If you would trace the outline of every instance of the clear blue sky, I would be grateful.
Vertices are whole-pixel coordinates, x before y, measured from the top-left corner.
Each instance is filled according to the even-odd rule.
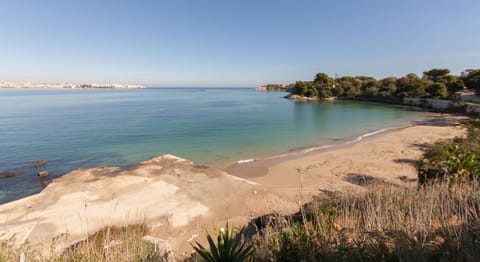
[[[158,86],[253,86],[264,83],[312,79],[315,72],[325,72],[331,75],[371,75],[377,77],[398,76],[411,72],[418,74],[433,67],[448,67],[456,74],[467,68],[480,68],[480,0],[358,0],[318,1],[210,0],[144,0],[79,0],[2,0],[0,7],[0,81],[81,81],[135,83]]]

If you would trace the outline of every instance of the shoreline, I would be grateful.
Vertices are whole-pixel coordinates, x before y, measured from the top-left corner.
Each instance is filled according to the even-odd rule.
[[[246,159],[239,160],[226,166],[222,169],[235,176],[244,177],[244,176],[236,174],[237,170],[237,166],[248,165],[253,165],[256,163],[270,164],[279,163],[285,161],[293,160],[314,154],[316,154],[345,148],[361,142],[366,141],[398,131],[406,128],[431,122],[436,117],[444,118],[452,115],[443,115],[434,113],[434,115],[425,117],[423,119],[410,121],[407,123],[401,124],[397,126],[392,126],[374,130],[369,132],[354,136],[339,140],[337,143],[320,145],[290,150],[284,153],[277,154],[263,157]],[[260,175],[253,175],[253,177],[258,176],[262,176]]]
[[[436,115],[427,120],[415,122],[411,125],[374,131],[327,148],[303,149],[306,153],[302,155],[288,155],[281,159],[271,157],[264,162],[256,161],[244,161],[241,168],[255,163],[257,169],[240,175],[213,167],[196,165],[192,161],[171,155],[165,155],[141,162],[135,165],[118,167],[97,167],[75,170],[56,179],[39,193],[0,205],[0,241],[15,235],[20,243],[26,240],[40,248],[54,237],[69,231],[70,238],[58,246],[57,253],[83,239],[107,225],[125,225],[142,221],[152,228],[152,235],[167,240],[178,255],[191,250],[190,241],[203,233],[205,229],[222,226],[228,221],[234,225],[245,225],[254,218],[273,213],[289,214],[297,211],[300,202],[325,192],[338,191],[358,192],[365,189],[372,181],[397,187],[415,187],[417,174],[413,162],[422,152],[422,147],[442,139],[465,135],[467,130],[457,124],[466,117],[447,115]],[[247,176],[254,171],[263,172],[261,176]],[[269,166],[257,166],[261,162]]]
[[[414,131],[422,126],[443,127],[449,127],[454,128],[463,120],[467,117],[448,114],[436,114],[417,121],[412,121],[408,124],[400,126],[380,129],[338,142],[333,144],[316,146],[297,150],[283,154],[266,157],[264,158],[240,160],[224,169],[227,173],[262,184],[269,186],[269,182],[276,182],[278,173],[286,174],[281,170],[275,170],[279,167],[289,166],[291,173],[299,173],[302,166],[313,158],[321,158],[328,154],[336,154],[339,152],[346,152],[362,145],[369,144],[375,144],[380,140],[386,137],[394,137],[402,133],[402,131]],[[432,138],[432,143],[441,139],[448,139],[466,133],[463,131],[451,132],[450,136]],[[399,147],[406,146],[400,143]],[[353,157],[350,161],[356,162]],[[414,155],[418,155],[418,149]],[[407,161],[413,162],[413,158]],[[275,184],[286,184],[284,183],[272,183]],[[411,139],[415,135],[410,135]],[[410,173],[410,178],[415,179],[413,178]],[[393,148],[395,143],[392,143]],[[325,161],[330,161],[330,158]],[[299,166],[294,168],[292,166]]]
[[[281,153],[273,154],[268,154],[255,158],[247,158],[238,160],[232,159],[225,161],[215,161],[214,163],[206,164],[198,163],[194,162],[195,165],[202,166],[207,166],[222,170],[233,176],[238,177],[243,179],[247,179],[264,176],[268,173],[268,168],[273,165],[279,164],[286,161],[290,161],[313,155],[337,150],[347,148],[358,143],[369,140],[416,125],[416,124],[430,121],[435,118],[442,118],[450,116],[437,113],[432,113],[432,115],[388,127],[370,131],[370,132],[341,139],[336,142],[329,144],[322,144],[300,148],[296,148],[290,149]],[[97,165],[91,166],[85,166],[77,168],[64,172],[62,176],[51,178],[58,179],[64,175],[79,170],[101,167]],[[9,200],[0,204],[4,204],[31,196],[31,195]],[[126,165],[119,165],[119,167],[124,168],[138,164],[138,162]],[[22,169],[27,167],[19,167],[16,169]],[[38,192],[42,192],[44,188]]]

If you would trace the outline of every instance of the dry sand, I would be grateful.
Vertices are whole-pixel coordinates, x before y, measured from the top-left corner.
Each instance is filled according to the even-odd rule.
[[[256,160],[252,162],[231,165],[227,170],[230,174],[251,180],[272,189],[287,191],[300,188],[306,192],[317,192],[321,190],[336,191],[358,189],[360,185],[375,181],[376,182],[406,185],[410,182],[415,182],[417,176],[415,162],[421,155],[425,146],[440,140],[466,135],[466,130],[458,124],[466,117],[446,115],[437,115],[428,119],[414,123],[410,126],[396,129],[368,137],[356,143],[349,141],[330,147],[322,148],[305,153],[305,150],[282,156]]]
[[[196,166],[190,161],[169,155],[160,157],[129,167],[103,167],[76,170],[55,180],[38,194],[0,206],[0,239],[6,239],[15,234],[19,242],[28,240],[34,245],[49,245],[52,238],[67,231],[70,235],[70,240],[57,244],[59,249],[83,239],[88,235],[107,225],[123,225],[133,223],[148,223],[154,236],[167,240],[175,251],[177,258],[192,250],[189,244],[190,240],[202,240],[204,230],[222,226],[227,221],[235,225],[241,225],[258,216],[274,212],[288,213],[297,211],[300,203],[299,192],[306,196],[318,194],[324,190],[342,190],[361,189],[362,184],[373,180],[407,186],[415,185],[416,172],[413,162],[420,156],[425,145],[443,139],[465,135],[465,130],[457,125],[460,117],[438,116],[432,120],[372,137],[356,143],[303,153],[265,159],[231,166],[227,171],[239,177],[232,176],[221,170],[203,166]]]

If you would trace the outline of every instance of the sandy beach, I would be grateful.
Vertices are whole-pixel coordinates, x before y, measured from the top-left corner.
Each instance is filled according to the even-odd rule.
[[[356,143],[344,144],[300,154],[293,154],[234,165],[225,171],[205,166],[197,166],[193,162],[169,155],[159,157],[128,167],[102,167],[75,170],[55,180],[38,194],[5,204],[0,205],[0,239],[7,239],[14,235],[19,242],[27,240],[34,245],[48,245],[51,238],[69,232],[69,240],[56,246],[59,250],[85,238],[90,234],[107,225],[121,225],[135,223],[146,223],[154,236],[168,241],[178,258],[187,255],[192,251],[190,244],[192,240],[203,241],[203,230],[224,226],[227,221],[236,226],[244,225],[258,216],[273,213],[292,213],[297,211],[300,204],[311,196],[319,194],[323,191],[346,190],[362,190],[363,186],[371,181],[402,186],[415,186],[417,173],[413,163],[420,157],[425,146],[440,140],[465,135],[466,130],[457,124],[465,117],[439,115],[428,120],[419,122],[409,127],[392,130],[366,138]]]
[[[355,188],[359,185],[375,181],[394,184],[405,185],[416,180],[417,174],[414,163],[421,155],[424,147],[437,141],[465,135],[465,129],[459,126],[459,122],[466,117],[446,115],[436,115],[430,118],[414,123],[410,126],[388,130],[365,137],[360,142],[348,141],[335,145],[320,147],[316,149],[299,151],[281,156],[255,160],[247,163],[235,164],[227,168],[227,173],[247,179],[273,189],[289,189],[302,187],[306,191],[316,191],[321,190],[338,191]]]

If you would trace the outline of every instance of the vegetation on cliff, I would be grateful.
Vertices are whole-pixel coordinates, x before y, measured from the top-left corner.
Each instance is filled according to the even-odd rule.
[[[288,91],[292,89],[293,85],[294,84],[267,84],[255,89],[258,91]]]
[[[308,97],[315,97],[324,98],[335,97],[358,98],[365,98],[374,99],[382,101],[400,101],[404,97],[435,98],[443,99],[447,98],[456,92],[465,88],[480,91],[480,69],[468,69],[460,76],[452,75],[448,69],[432,69],[424,72],[422,78],[412,73],[399,78],[393,77],[388,77],[381,79],[377,79],[367,76],[344,76],[335,79],[324,73],[317,73],[313,81],[297,81],[291,90],[292,94]]]

